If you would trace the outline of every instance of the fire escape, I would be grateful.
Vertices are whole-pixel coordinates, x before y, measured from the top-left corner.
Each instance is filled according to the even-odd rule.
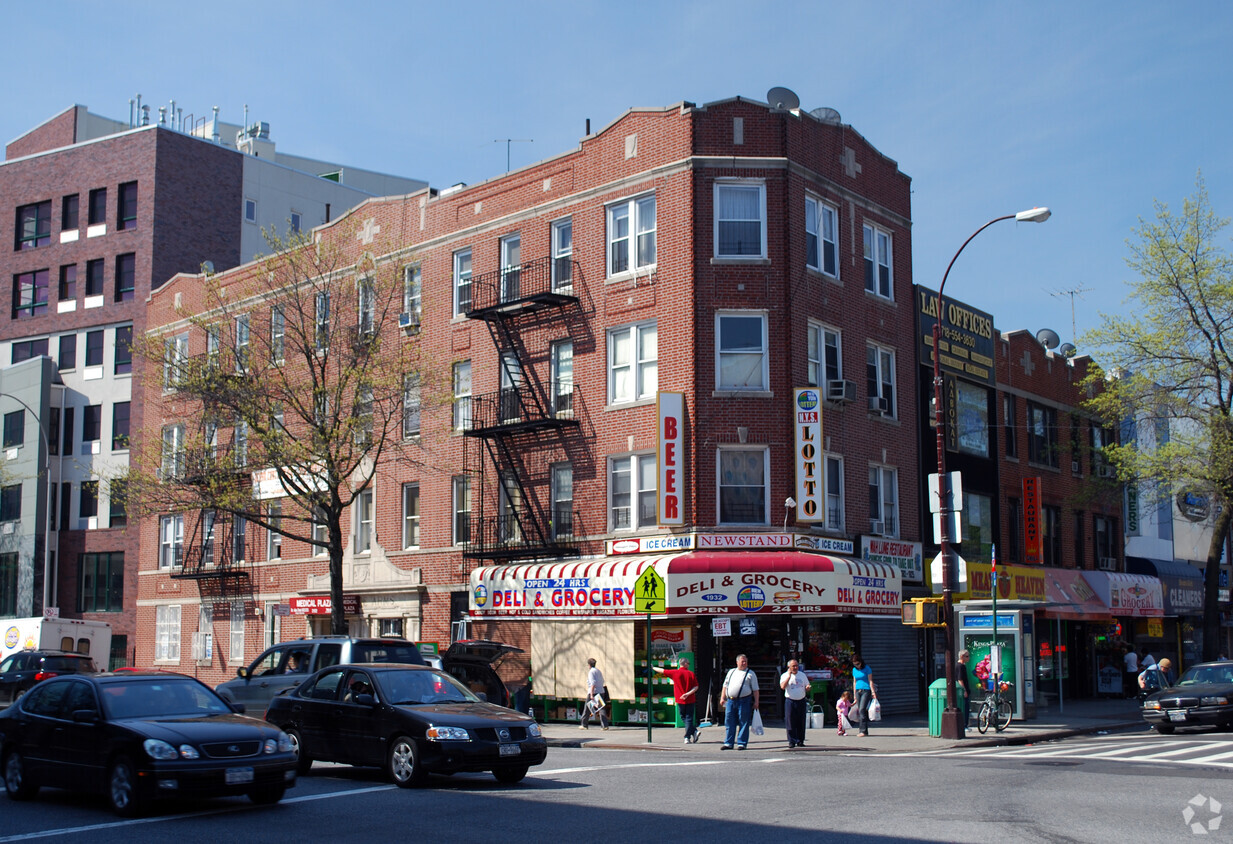
[[[531,359],[523,341],[529,330],[566,322],[577,312],[579,301],[572,288],[578,265],[569,258],[545,258],[472,278],[472,301],[466,316],[485,322],[501,360],[498,392],[470,397],[470,422],[465,425],[464,470],[472,482],[473,510],[463,554],[468,559],[497,561],[518,559],[575,557],[581,553],[576,538],[584,535],[571,497],[554,503],[550,482],[534,476],[527,463],[538,464],[535,455],[565,444],[570,433],[578,431],[581,408],[572,375],[551,374],[546,382],[524,363]]]
[[[196,580],[200,595],[224,599],[240,597],[251,593],[251,581],[248,562],[251,558],[245,521],[241,518],[220,510],[204,509],[193,515],[185,514],[185,519],[192,519],[192,526],[179,552],[178,569],[173,569],[172,578]],[[207,472],[206,463],[229,462],[236,445],[220,449],[216,447],[217,430],[210,432],[205,424],[204,446],[186,451],[182,459],[186,481],[192,482],[194,478]],[[237,469],[237,483],[242,482],[241,472]]]

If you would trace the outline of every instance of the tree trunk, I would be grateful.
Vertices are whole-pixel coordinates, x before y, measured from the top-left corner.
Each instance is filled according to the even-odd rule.
[[[1220,509],[1213,525],[1213,533],[1207,557],[1204,581],[1204,603],[1202,657],[1203,661],[1215,660],[1223,649],[1222,644],[1219,639],[1220,625],[1220,611],[1218,599],[1218,591],[1220,564],[1232,514],[1229,506],[1225,506]]]
[[[341,513],[334,513],[328,521],[328,529],[330,537],[329,564],[331,607],[331,633],[335,635],[347,635],[349,631],[345,616],[343,572],[343,545],[341,523]]]

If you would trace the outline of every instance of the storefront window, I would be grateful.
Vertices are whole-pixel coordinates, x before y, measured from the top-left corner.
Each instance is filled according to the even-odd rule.
[[[993,527],[992,502],[989,496],[966,492],[964,508],[961,513],[962,553],[965,559],[987,561],[991,559],[991,547],[993,543]]]
[[[989,428],[988,397],[986,388],[957,380],[957,432],[958,451],[985,457],[989,456]]]

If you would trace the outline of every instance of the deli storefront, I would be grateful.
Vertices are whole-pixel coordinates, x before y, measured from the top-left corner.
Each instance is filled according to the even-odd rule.
[[[658,555],[611,556],[563,563],[486,566],[470,573],[470,617],[489,637],[530,643],[532,700],[547,720],[573,718],[585,696],[586,659],[594,656],[609,688],[615,722],[633,723],[644,720],[649,695],[653,721],[670,721],[674,716],[671,682],[657,675],[648,692],[645,679],[647,664],[669,666],[681,655],[689,656],[700,683],[699,710],[705,713],[708,689],[716,718],[720,681],[738,652],[747,654],[762,690],[762,711],[767,718],[781,717],[783,703],[777,680],[789,660],[796,657],[815,679],[816,703],[831,706],[841,678],[850,673],[850,658],[856,647],[899,636],[916,656],[915,632],[900,623],[901,573],[897,566],[787,548],[780,550],[696,550]],[[665,613],[653,616],[648,650],[646,616],[635,610],[635,585],[647,567],[654,567],[663,582]],[[918,709],[913,677],[911,699],[901,702],[911,713]],[[874,654],[866,650],[866,660],[877,670]],[[884,707],[896,701],[883,692]]]

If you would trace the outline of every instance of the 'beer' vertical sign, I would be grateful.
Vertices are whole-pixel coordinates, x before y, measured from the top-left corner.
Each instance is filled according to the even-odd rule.
[[[683,477],[684,393],[659,391],[657,397],[658,441],[657,468],[658,475],[657,512],[657,524],[663,526],[684,525],[683,504]]]

